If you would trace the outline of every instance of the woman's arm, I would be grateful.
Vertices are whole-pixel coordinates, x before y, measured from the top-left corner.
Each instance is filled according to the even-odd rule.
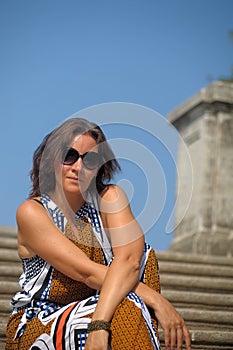
[[[101,290],[98,302],[96,308],[92,317],[92,321],[99,320],[110,321],[117,307],[125,297],[135,286],[138,282],[140,267],[140,263],[144,246],[144,238],[141,230],[134,218],[132,214],[126,197],[123,191],[116,186],[110,186],[108,190],[104,195],[101,201],[100,205],[103,221],[111,240],[114,258],[106,274]],[[107,331],[97,331],[90,333],[84,350],[103,349],[107,349]]]
[[[59,271],[73,279],[84,283],[91,288],[98,290],[101,289],[108,268],[105,266],[94,262],[89,259],[84,252],[75,245],[58,229],[45,209],[38,203],[32,200],[27,200],[18,207],[16,216],[18,227],[18,237],[19,253],[20,257],[29,257],[23,254],[30,254],[30,257],[38,255]],[[129,259],[133,270],[134,269],[138,270],[140,260],[142,245],[137,243],[135,246],[135,255],[133,256],[125,254],[124,259]],[[140,253],[137,252],[138,246],[140,246]],[[119,252],[116,256],[120,257],[120,247]],[[137,279],[134,284],[135,287]]]
[[[144,237],[140,228],[132,214],[127,199],[123,190],[116,186],[110,186],[108,190],[103,197],[100,204],[104,224],[110,237],[114,258],[107,272],[102,286],[98,304],[93,316],[93,319],[102,319],[107,321],[111,320],[116,308],[124,298],[135,286],[138,282],[140,267],[140,262],[142,257],[144,246]]]
[[[84,283],[94,289],[100,289],[103,283],[106,270],[105,266],[94,262],[89,259],[84,252],[75,245],[58,229],[45,209],[38,203],[32,200],[27,200],[18,207],[16,216],[18,227],[18,243],[19,255],[23,258],[38,255],[59,271],[73,279]],[[26,256],[25,254],[30,254],[30,256]]]

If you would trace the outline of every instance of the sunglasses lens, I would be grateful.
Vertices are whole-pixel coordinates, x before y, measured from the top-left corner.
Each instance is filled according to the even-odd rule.
[[[99,154],[95,152],[88,152],[85,156],[83,160],[83,164],[86,168],[90,169],[94,169],[98,167],[100,163],[100,161]]]
[[[79,157],[79,153],[74,149],[70,148],[70,149],[64,151],[62,159],[62,163],[65,165],[71,165],[75,163],[78,159]]]
[[[62,163],[65,165],[71,165],[75,163],[79,158],[80,156],[83,160],[83,165],[88,169],[92,169],[90,170],[97,168],[100,163],[100,161],[99,154],[95,152],[88,152],[83,155],[80,155],[78,151],[72,148],[65,149],[62,155]]]

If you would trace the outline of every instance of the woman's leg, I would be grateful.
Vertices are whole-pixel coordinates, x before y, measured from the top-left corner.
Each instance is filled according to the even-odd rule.
[[[146,321],[142,314],[142,310],[138,307],[130,300],[127,298],[122,301],[122,302],[117,309],[112,320],[111,325],[111,350],[126,350],[130,349],[139,350],[149,350],[160,349],[154,343],[155,333],[154,329],[154,335],[151,334],[151,331],[147,325]]]

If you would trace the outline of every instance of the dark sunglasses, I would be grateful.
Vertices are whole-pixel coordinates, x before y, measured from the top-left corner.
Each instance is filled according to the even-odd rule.
[[[82,160],[83,164],[87,169],[92,170],[98,167],[100,163],[100,157],[98,153],[96,152],[87,152],[81,155],[78,151],[73,148],[68,148],[64,150],[62,154],[62,163],[65,165],[73,165],[80,157]]]

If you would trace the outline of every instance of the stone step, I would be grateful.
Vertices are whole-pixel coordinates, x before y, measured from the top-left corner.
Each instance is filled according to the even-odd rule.
[[[0,314],[0,344],[2,344],[2,346],[5,342],[6,326],[8,321],[8,317],[5,315]],[[3,349],[5,348],[4,346]],[[0,348],[1,350],[1,346]]]
[[[211,293],[217,293],[232,294],[233,288],[233,279],[223,278],[218,278],[199,276],[192,276],[172,275],[168,273],[161,273],[161,284],[165,290],[169,289],[193,291],[198,291],[200,292],[205,291]]]
[[[1,314],[5,314],[9,315],[11,308],[12,308],[10,304],[10,299],[6,298],[8,299],[5,299],[1,298],[0,302],[0,306]]]
[[[17,231],[16,227],[2,226],[0,226],[0,237],[7,238],[17,239]]]
[[[173,252],[168,250],[169,251],[160,251],[156,252],[159,262],[165,261],[170,262],[181,262],[195,264],[204,264],[205,266],[209,265],[216,266],[225,266],[227,267],[232,266],[233,268],[233,258],[229,257],[230,258],[226,257],[210,256],[206,255],[186,254],[177,252]]]
[[[193,345],[195,344],[197,349],[209,349],[213,350],[217,349],[232,350],[233,340],[233,332],[231,331],[208,331],[210,330],[204,331],[192,330],[190,331],[192,343]],[[195,349],[195,346],[191,348]]]
[[[0,295],[8,295],[13,294],[19,291],[20,288],[18,282],[14,281],[1,281],[0,284]]]
[[[231,266],[222,266],[224,265],[217,266],[209,265],[193,263],[181,262],[173,261],[160,261],[159,265],[161,274],[166,273],[173,274],[199,276],[220,277],[229,278],[233,278],[233,267]]]
[[[1,313],[0,318],[0,334],[1,336],[5,334],[4,331],[9,317],[5,314],[3,316]]]
[[[0,350],[5,350],[5,340],[3,337],[3,340],[0,336]]]
[[[232,350],[233,348],[232,343],[233,345],[233,333],[232,331],[216,330],[213,331],[209,330],[203,330],[189,329],[192,343],[191,344],[192,350],[196,349],[203,350]],[[160,328],[159,330],[161,345],[161,350],[165,350],[164,341],[164,336],[163,332]],[[183,346],[184,350],[185,346]]]
[[[210,330],[213,326],[215,329],[217,325],[218,326],[230,331],[231,329],[233,333],[233,313],[229,311],[213,310],[200,310],[188,308],[177,308],[177,310],[182,316],[189,324],[193,324],[195,323],[200,329],[200,324],[204,325],[208,325],[208,327]]]
[[[10,262],[7,263],[9,264],[0,264],[0,279],[1,277],[5,278],[10,277],[14,277],[15,281],[17,281],[22,272],[22,269],[21,264],[17,264]]]
[[[0,263],[9,261],[16,262],[20,263],[20,259],[18,255],[17,249],[1,248],[0,251]]]
[[[6,248],[13,249],[17,249],[17,239],[13,238],[5,238],[0,236],[0,248]]]
[[[233,294],[222,294],[197,292],[187,291],[183,291],[167,290],[164,288],[162,288],[162,293],[170,302],[176,306],[181,307],[185,305],[189,305],[191,307],[195,309],[203,309],[207,310],[209,309],[218,310],[218,309],[222,310],[226,310],[233,311]]]

